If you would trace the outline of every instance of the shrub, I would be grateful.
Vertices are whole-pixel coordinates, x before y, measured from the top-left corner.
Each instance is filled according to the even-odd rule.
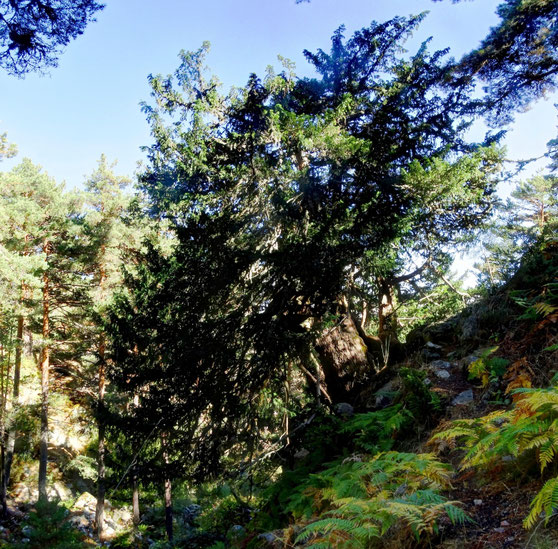
[[[35,505],[35,510],[30,513],[28,518],[23,525],[22,530],[29,542],[13,545],[18,549],[82,549],[86,547],[82,540],[82,534],[68,522],[68,511],[65,507],[53,502],[44,502],[40,501]]]

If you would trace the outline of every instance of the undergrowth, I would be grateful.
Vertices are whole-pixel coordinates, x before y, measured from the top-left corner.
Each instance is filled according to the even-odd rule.
[[[502,458],[509,456],[516,457],[530,457],[538,464],[541,474],[545,474],[551,468],[556,475],[558,451],[558,382],[548,388],[524,388],[515,390],[514,395],[519,395],[511,411],[500,410],[480,418],[455,420],[449,428],[432,436],[432,441],[438,440],[457,441],[465,453],[461,461],[461,468],[486,468],[502,462]],[[533,500],[530,512],[524,521],[524,528],[531,528],[543,512],[547,521],[558,509],[558,476],[551,476]]]
[[[82,535],[68,520],[69,515],[68,509],[54,502],[45,502],[39,501],[35,506],[35,510],[30,513],[28,518],[22,526],[22,532],[25,537],[21,543],[13,543],[8,546],[17,549],[82,549],[86,547]]]
[[[307,546],[322,548],[337,547],[341,548],[370,547],[389,531],[395,529],[404,534],[412,533],[417,541],[424,535],[431,535],[437,532],[437,520],[443,515],[448,516],[453,523],[461,523],[467,520],[465,513],[453,502],[447,500],[438,492],[448,488],[450,483],[451,467],[436,460],[432,454],[401,453],[393,451],[372,456],[348,458],[332,464],[319,474],[311,475],[291,498],[289,509],[297,519],[311,518],[297,538],[295,542],[305,542]]]

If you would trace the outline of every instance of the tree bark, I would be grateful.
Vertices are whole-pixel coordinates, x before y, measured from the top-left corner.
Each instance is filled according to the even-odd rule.
[[[98,392],[97,413],[98,435],[98,454],[97,463],[98,467],[97,490],[97,499],[95,517],[95,521],[98,539],[102,539],[104,531],[105,494],[106,490],[105,471],[105,436],[104,401],[106,386],[106,341],[105,334],[101,332],[99,336],[98,353],[99,358],[98,379]],[[107,276],[103,261],[101,262],[99,271],[100,275],[99,284],[101,300],[104,298],[104,288]],[[104,260],[105,247],[101,246],[101,256]]]
[[[168,541],[173,541],[173,520],[172,497],[172,486],[169,471],[169,461],[167,449],[167,433],[162,433],[161,438],[163,453],[163,457],[165,468],[164,491],[165,515],[165,524]]]
[[[327,331],[315,344],[315,349],[320,361],[328,394],[334,403],[352,401],[356,395],[357,386],[373,369],[366,344],[361,337],[351,315],[347,313],[340,323]]]
[[[378,309],[378,336],[383,343],[398,341],[398,333],[394,291],[393,284],[385,278],[378,279],[379,298]]]
[[[48,438],[49,440],[48,409],[49,386],[50,346],[49,342],[50,330],[49,322],[50,304],[50,297],[49,276],[47,270],[43,275],[43,314],[42,333],[43,343],[40,362],[41,382],[41,422],[40,445],[39,470],[39,501],[48,501],[47,486]],[[46,253],[48,254],[49,243],[47,242],[44,247]]]
[[[133,524],[136,529],[140,523],[140,516],[139,493],[139,487],[137,469],[134,465],[132,472],[132,498],[133,520]]]
[[[104,399],[106,387],[105,338],[101,333],[99,345],[98,399],[97,421],[98,421],[98,461],[97,498],[95,517],[95,521],[98,538],[101,540],[104,532],[104,521],[105,499],[106,488],[105,475],[105,432],[104,409]]]
[[[21,363],[23,344],[24,316],[21,313],[18,317],[14,370],[12,400],[12,409],[16,409],[19,405],[19,391],[21,371]],[[16,432],[15,425],[11,424],[8,431],[6,447],[6,458],[4,468],[4,472],[1,489],[1,498],[4,517],[7,513],[7,502],[6,504],[7,490],[9,485],[15,445]]]
[[[139,488],[138,470],[137,465],[134,465],[132,471],[132,498],[133,518],[133,522],[135,529],[140,523],[140,511]],[[134,407],[139,407],[139,395],[135,394],[133,398],[133,403]],[[136,444],[133,448],[134,459],[135,460],[139,449]],[[137,348],[133,350],[137,353]]]

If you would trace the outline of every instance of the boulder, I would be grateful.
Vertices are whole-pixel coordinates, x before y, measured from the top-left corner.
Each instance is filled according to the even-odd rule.
[[[354,408],[351,404],[344,402],[342,402],[335,405],[335,411],[339,416],[344,417],[352,417],[354,414]]]
[[[442,360],[434,360],[429,366],[435,369],[449,369],[452,367],[452,363],[448,361]]]
[[[96,506],[97,500],[93,495],[88,492],[83,492],[74,503],[72,507],[73,509],[77,510],[90,509],[94,510]]]
[[[200,505],[194,504],[190,504],[183,509],[182,514],[182,518],[185,523],[191,525],[197,518],[201,513],[202,509]]]
[[[72,492],[67,486],[60,482],[54,482],[51,489],[49,491],[49,495],[53,494],[55,498],[64,501],[68,500],[72,498]]]
[[[474,397],[472,389],[467,390],[460,393],[452,400],[452,404],[455,405],[467,405],[474,401]]]
[[[400,387],[400,380],[397,378],[393,378],[375,393],[375,400],[374,404],[375,408],[383,408],[388,406],[392,404],[395,398]]]

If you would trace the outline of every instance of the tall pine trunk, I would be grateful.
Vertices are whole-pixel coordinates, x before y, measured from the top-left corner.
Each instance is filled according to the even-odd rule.
[[[132,471],[132,497],[133,519],[133,524],[136,529],[140,523],[140,511],[139,488],[138,470],[137,465],[134,465]],[[133,404],[136,409],[139,405],[139,395],[135,393],[133,400]],[[139,449],[136,443],[133,447],[133,451],[134,459],[135,460]],[[137,349],[134,350],[137,352]]]
[[[105,340],[104,335],[101,333],[99,347],[99,358],[98,403],[98,468],[97,491],[97,500],[95,518],[96,528],[99,539],[102,538],[104,530],[104,515],[106,487],[105,478],[105,432],[104,409],[104,398],[106,386]]]
[[[138,467],[134,466],[132,472],[132,502],[133,518],[133,522],[134,528],[138,527],[140,523],[140,516],[139,493],[139,486],[137,468]]]
[[[7,406],[9,387],[11,357],[9,351],[6,358],[4,354],[4,346],[2,346],[1,353],[1,362],[2,366],[0,374],[1,409],[0,428],[1,468],[1,484],[3,488],[5,485],[5,464],[6,456],[5,437]],[[7,511],[6,490],[2,489],[1,499],[2,511],[3,516],[7,516]],[[11,332],[10,334],[10,341],[11,339]]]
[[[163,454],[165,476],[164,481],[164,492],[165,514],[165,526],[168,540],[173,541],[173,520],[172,497],[172,486],[170,477],[169,464],[167,445],[167,434],[163,432],[161,439]]]
[[[21,371],[21,363],[23,344],[24,316],[21,313],[18,317],[14,369],[12,397],[12,409],[16,410],[19,405],[19,391]],[[15,426],[12,421],[8,431],[6,447],[6,457],[4,467],[4,472],[2,480],[1,493],[1,498],[4,517],[7,512],[7,502],[6,504],[7,490],[9,485],[13,460],[15,445],[16,431]]]
[[[106,341],[105,334],[101,332],[99,337],[98,352],[99,360],[98,383],[98,407],[97,412],[98,434],[98,467],[97,490],[97,500],[95,516],[96,527],[98,538],[101,539],[104,531],[104,516],[106,484],[105,479],[105,430],[104,407],[104,400],[106,388],[106,362],[105,358],[106,348]],[[105,247],[101,246],[101,251],[100,278],[99,282],[101,301],[102,303],[104,296],[104,290],[106,279],[106,271],[103,263],[105,252]]]
[[[47,486],[48,439],[49,438],[48,411],[49,387],[50,345],[49,341],[50,331],[49,321],[50,305],[50,283],[48,271],[43,274],[43,313],[42,334],[43,342],[40,365],[41,379],[41,421],[40,444],[39,469],[39,501],[48,501]],[[49,242],[44,245],[44,249],[48,256]]]

